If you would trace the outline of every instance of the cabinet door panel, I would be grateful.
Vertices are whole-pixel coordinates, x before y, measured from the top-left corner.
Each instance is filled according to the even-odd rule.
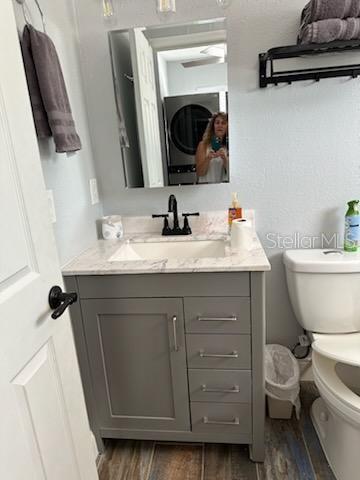
[[[85,300],[81,302],[94,392],[98,406],[100,427],[107,428],[173,430],[190,430],[184,332],[183,308],[182,299],[141,299],[130,299]]]

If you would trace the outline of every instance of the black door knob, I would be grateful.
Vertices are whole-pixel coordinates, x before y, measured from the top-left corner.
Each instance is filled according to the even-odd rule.
[[[57,286],[53,286],[50,291],[48,299],[50,308],[54,310],[51,316],[54,319],[56,319],[62,315],[68,306],[69,306],[77,301],[77,293],[73,292],[74,293],[64,293],[61,288],[62,287]]]

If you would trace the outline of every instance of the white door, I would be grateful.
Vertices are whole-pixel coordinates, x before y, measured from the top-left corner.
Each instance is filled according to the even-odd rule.
[[[140,28],[136,28],[129,31],[130,38],[131,55],[133,70],[136,107],[137,113],[138,129],[144,181],[144,187],[160,187],[164,186],[164,181],[162,161],[162,153],[159,126],[159,120],[154,66],[153,51],[151,46]]]
[[[69,317],[67,312],[56,321],[52,319],[47,299],[50,287],[62,283],[55,245],[50,223],[38,150],[26,85],[14,15],[11,0],[1,0],[0,53],[0,310],[0,404],[1,410],[0,433],[0,478],[5,480],[94,480],[98,478],[74,345]]]

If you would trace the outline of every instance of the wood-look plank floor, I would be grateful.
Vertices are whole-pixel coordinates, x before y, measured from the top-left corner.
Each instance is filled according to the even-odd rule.
[[[149,475],[149,480],[197,480],[201,478],[202,474],[203,444],[160,444],[156,443],[155,446],[153,459]]]
[[[268,418],[266,422],[266,456],[264,464],[255,464],[249,460],[248,446],[240,445],[156,442],[124,440],[108,442],[105,453],[99,464],[99,480],[335,480],[321,448],[309,414],[312,401],[318,396],[316,389],[312,382],[304,382],[301,389],[302,411],[300,422],[294,417],[290,420],[272,420]]]

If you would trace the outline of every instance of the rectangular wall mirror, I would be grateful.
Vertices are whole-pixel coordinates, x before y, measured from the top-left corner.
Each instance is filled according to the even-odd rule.
[[[176,25],[136,28],[108,32],[113,71],[114,95],[118,118],[119,134],[122,156],[122,163],[127,188],[156,188],[174,185],[190,185],[229,182],[229,166],[227,60],[226,24],[223,18]]]

